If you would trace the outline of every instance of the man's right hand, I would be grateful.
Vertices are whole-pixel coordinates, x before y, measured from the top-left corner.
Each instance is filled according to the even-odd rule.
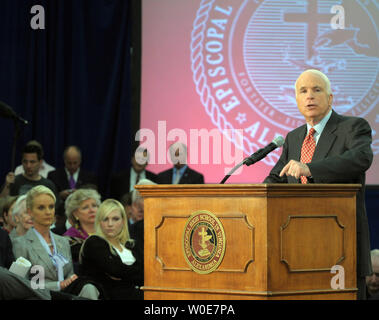
[[[6,175],[5,184],[8,187],[15,182],[15,176],[14,172],[10,172]]]

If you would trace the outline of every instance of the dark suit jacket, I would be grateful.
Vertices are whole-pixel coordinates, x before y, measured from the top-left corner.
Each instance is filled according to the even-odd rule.
[[[56,186],[58,193],[64,190],[70,189],[69,183],[66,172],[64,168],[60,168],[56,170],[55,171],[49,172],[48,177]],[[76,184],[76,188],[78,188],[84,185],[89,184],[93,184],[97,186],[98,185],[97,178],[95,175],[82,169],[80,169],[78,179]]]
[[[127,169],[113,175],[111,179],[110,188],[110,198],[121,200],[122,196],[130,191],[130,169]],[[146,178],[154,182],[158,181],[157,180],[157,175],[152,172],[145,170],[145,174]]]
[[[204,176],[200,173],[187,167],[184,173],[179,181],[179,184],[204,184]],[[172,184],[173,168],[166,170],[158,174],[157,181],[160,184]]]
[[[124,264],[118,254],[113,254],[110,250],[109,244],[101,237],[94,235],[86,239],[83,245],[82,252],[82,274],[87,277],[102,285],[110,299],[116,299],[120,300],[129,299],[135,300],[141,298],[141,292],[134,287],[142,282],[143,282],[143,263],[141,259],[142,252],[137,252],[135,247],[131,249],[132,253],[136,260],[132,265],[128,265]],[[114,278],[118,278],[120,280],[115,280]]]
[[[365,173],[372,163],[373,155],[371,148],[371,128],[367,121],[361,118],[338,115],[334,110],[322,133],[317,144],[312,160],[308,165],[315,183],[357,183],[363,186],[357,194],[357,208],[356,212],[357,218],[357,267],[358,275],[363,276],[371,274],[372,270],[370,252],[369,230],[365,204]],[[279,174],[284,166],[291,160],[300,161],[301,149],[303,141],[306,135],[307,127],[304,125],[288,133],[284,143],[281,157],[264,181],[264,183],[300,183],[300,180],[290,176],[279,177]]]

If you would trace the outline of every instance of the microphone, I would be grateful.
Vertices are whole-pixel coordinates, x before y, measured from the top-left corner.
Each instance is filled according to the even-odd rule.
[[[0,117],[5,118],[9,118],[18,120],[24,124],[27,125],[28,123],[28,121],[22,118],[9,106],[5,103],[1,101],[0,102]]]
[[[265,157],[271,152],[277,148],[282,146],[284,143],[284,138],[281,136],[277,136],[270,144],[265,147],[260,149],[254,153],[250,156],[244,159],[243,162],[246,166],[249,166],[259,161]]]

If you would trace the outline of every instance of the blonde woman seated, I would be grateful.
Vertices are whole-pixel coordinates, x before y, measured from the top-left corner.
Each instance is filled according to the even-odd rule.
[[[141,253],[136,250],[137,246],[133,247],[134,242],[129,239],[129,234],[126,215],[124,208],[121,203],[113,199],[106,199],[100,206],[97,212],[95,223],[96,234],[87,238],[82,247],[80,255],[82,274],[89,277],[102,285],[109,299],[122,300],[132,300],[141,299],[144,297],[138,287],[143,277],[143,266]]]
[[[9,235],[12,242],[16,238],[22,236],[27,233],[28,230],[33,226],[33,222],[31,217],[26,208],[26,195],[22,195],[17,198],[17,199],[12,209],[11,210],[11,217],[16,227],[11,231]]]
[[[90,298],[94,298],[98,293],[92,284],[85,286],[85,282],[78,286],[73,286],[74,283],[78,284],[78,276],[73,273],[73,267],[69,243],[67,239],[51,232],[50,228],[54,221],[55,217],[55,203],[56,199],[54,193],[47,187],[40,185],[31,189],[26,196],[26,208],[33,221],[33,227],[29,229],[25,235],[14,239],[13,244],[13,250],[15,258],[23,257],[30,261],[33,266],[37,265],[44,268],[44,286],[46,289],[58,291],[62,290],[66,292]]]
[[[71,248],[71,252],[74,265],[74,269],[79,263],[79,254],[83,241],[88,238],[89,235],[95,233],[95,221],[96,213],[101,202],[101,196],[95,189],[78,189],[67,197],[65,204],[65,210],[68,221],[70,221],[72,225],[63,235],[69,238]]]

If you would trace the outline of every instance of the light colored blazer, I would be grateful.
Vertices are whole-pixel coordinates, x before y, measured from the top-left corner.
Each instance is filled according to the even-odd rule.
[[[25,235],[14,239],[13,242],[13,252],[16,259],[21,256],[30,261],[32,265],[39,265],[44,268],[45,276],[45,284],[46,288],[54,291],[60,290],[57,270],[48,254],[35,233],[31,227]],[[55,241],[58,253],[62,254],[69,262],[63,267],[64,279],[65,279],[73,274],[73,265],[70,247],[68,239],[52,233]],[[30,274],[31,278],[37,274]]]

